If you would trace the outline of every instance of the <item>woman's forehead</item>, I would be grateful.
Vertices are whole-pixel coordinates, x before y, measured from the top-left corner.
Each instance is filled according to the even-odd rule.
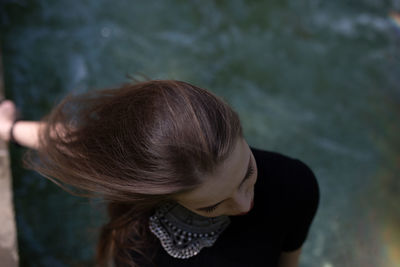
[[[244,138],[239,138],[235,145],[235,147],[225,161],[219,166],[213,174],[207,176],[204,183],[195,189],[185,193],[181,194],[176,197],[178,201],[194,208],[198,206],[204,206],[230,197],[230,195],[241,181],[247,171],[249,159],[251,151],[247,143]]]

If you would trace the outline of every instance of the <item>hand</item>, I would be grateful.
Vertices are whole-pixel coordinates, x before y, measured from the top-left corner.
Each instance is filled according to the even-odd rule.
[[[2,100],[0,103],[0,139],[7,142],[10,140],[10,130],[13,122],[17,116],[17,109],[13,101],[9,100]]]

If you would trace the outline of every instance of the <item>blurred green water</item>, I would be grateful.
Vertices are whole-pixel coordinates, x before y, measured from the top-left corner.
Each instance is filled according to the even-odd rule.
[[[253,146],[277,151],[302,159],[314,169],[320,183],[322,196],[320,208],[302,255],[301,266],[400,266],[400,256],[392,251],[400,251],[399,167],[400,163],[399,129],[400,101],[400,35],[389,21],[387,12],[400,9],[400,1],[343,1],[326,2],[314,0],[302,1],[125,1],[4,1],[0,4],[1,26],[5,72],[6,96],[13,99],[23,112],[25,118],[35,120],[46,114],[59,99],[71,90],[83,91],[112,86],[126,81],[126,74],[143,73],[152,78],[184,80],[213,91],[224,98],[239,112],[248,142]],[[21,157],[23,150],[13,149],[12,154],[15,199],[21,266],[89,266],[91,262],[96,235],[95,228],[104,220],[99,206],[69,195],[38,175],[21,168]]]

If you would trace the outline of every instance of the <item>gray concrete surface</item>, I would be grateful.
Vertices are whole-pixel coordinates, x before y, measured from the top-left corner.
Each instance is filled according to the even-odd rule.
[[[10,168],[10,161],[8,148],[7,144],[0,140],[0,266],[11,267],[18,266],[17,238],[12,192],[12,180]],[[0,98],[3,98],[4,94],[2,59],[1,48],[0,49]]]

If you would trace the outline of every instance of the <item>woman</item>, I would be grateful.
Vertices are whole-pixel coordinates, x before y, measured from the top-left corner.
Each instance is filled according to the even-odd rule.
[[[109,222],[102,227],[97,249],[97,265],[108,266],[113,262],[116,266],[244,266],[268,266],[291,267],[298,266],[301,247],[305,240],[319,202],[319,188],[313,172],[302,162],[281,154],[250,147],[244,138],[238,115],[220,98],[208,91],[184,82],[167,80],[159,81],[155,80],[133,84],[125,84],[119,88],[88,92],[80,95],[68,95],[46,116],[39,122],[19,121],[15,122],[15,106],[9,99],[0,104],[0,135],[5,142],[11,140],[29,148],[24,161],[26,167],[37,171],[72,193],[87,196],[101,196],[108,201]],[[37,152],[39,160],[32,160],[33,152]]]

